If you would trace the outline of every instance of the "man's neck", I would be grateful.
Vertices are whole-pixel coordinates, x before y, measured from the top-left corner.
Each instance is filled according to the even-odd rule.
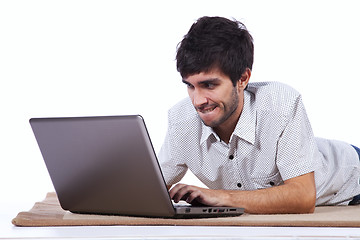
[[[238,121],[240,117],[241,113],[241,112],[239,113],[235,113],[225,122],[221,125],[217,127],[213,128],[213,129],[215,132],[219,137],[219,138],[227,144],[231,141],[230,140],[231,136],[235,129]]]

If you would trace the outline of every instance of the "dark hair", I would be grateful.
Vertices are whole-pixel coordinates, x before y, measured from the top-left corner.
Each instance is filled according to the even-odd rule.
[[[195,22],[178,46],[176,58],[177,64],[177,69],[183,78],[187,78],[188,76],[202,72],[208,72],[216,68],[220,70],[230,78],[234,86],[240,79],[246,68],[252,69],[254,51],[253,40],[245,25],[238,21],[234,21],[220,17],[202,17]]]

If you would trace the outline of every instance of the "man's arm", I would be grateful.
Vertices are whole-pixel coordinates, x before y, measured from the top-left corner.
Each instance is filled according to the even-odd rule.
[[[312,172],[285,181],[283,185],[264,189],[250,191],[232,190],[211,190],[183,184],[178,184],[170,190],[170,197],[176,202],[184,200],[190,203],[194,201],[203,204],[213,206],[243,207],[247,213],[260,213],[264,214],[277,213],[311,213],[315,210],[316,193],[314,173]]]

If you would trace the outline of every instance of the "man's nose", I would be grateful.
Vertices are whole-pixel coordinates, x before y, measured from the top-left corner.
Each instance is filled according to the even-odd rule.
[[[192,93],[193,97],[192,96],[193,100],[193,104],[195,107],[199,107],[208,103],[208,100],[205,94],[200,90],[194,90],[193,95]]]

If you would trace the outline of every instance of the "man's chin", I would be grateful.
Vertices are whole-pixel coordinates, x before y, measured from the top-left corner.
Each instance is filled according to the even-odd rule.
[[[219,110],[218,108],[214,108],[213,111],[212,111],[205,113],[198,111],[198,114],[202,121],[206,126],[212,127],[216,127],[218,125],[219,119]]]
[[[214,128],[218,127],[220,125],[218,121],[212,120],[213,121],[207,120],[206,120],[200,117],[202,121],[204,124],[205,125],[209,127]]]
[[[215,117],[216,116],[210,117],[211,116],[206,116],[199,114],[198,114],[200,118],[204,124],[205,125],[212,128],[216,128],[223,124],[229,117],[223,115]]]

